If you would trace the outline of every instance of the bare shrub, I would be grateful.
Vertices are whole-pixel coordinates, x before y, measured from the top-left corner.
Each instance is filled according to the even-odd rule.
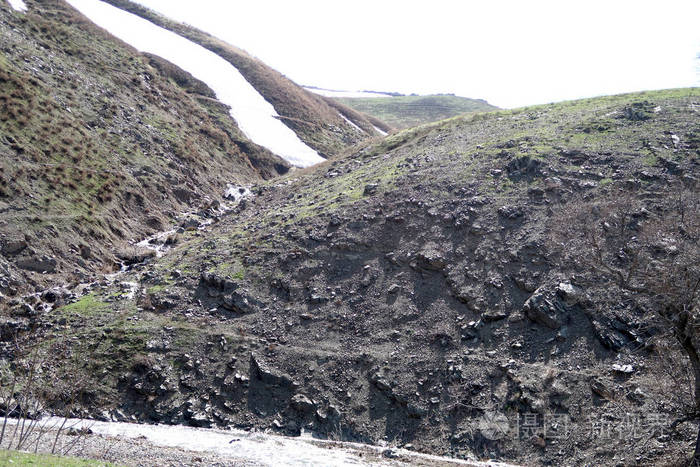
[[[660,198],[645,200],[640,196],[626,191],[613,192],[603,199],[569,201],[552,216],[550,244],[566,268],[586,273],[589,281],[598,285],[611,282],[630,293],[636,306],[646,311],[649,321],[672,337],[674,351],[664,351],[663,347],[658,347],[657,352],[672,363],[677,378],[682,379],[686,367],[689,371],[687,380],[680,387],[688,388],[685,397],[674,397],[676,403],[683,407],[683,414],[672,426],[689,421],[700,422],[700,343],[697,330],[700,325],[700,196],[695,188],[672,187]],[[699,428],[692,464],[700,466],[700,432]],[[684,356],[687,366],[674,361],[675,350]]]

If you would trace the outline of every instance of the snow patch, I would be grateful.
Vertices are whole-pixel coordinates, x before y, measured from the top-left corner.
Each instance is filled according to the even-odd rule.
[[[242,131],[254,142],[265,147],[294,165],[300,167],[306,167],[325,161],[318,153],[303,143],[296,134],[279,120],[279,116],[271,104],[267,102],[233,65],[214,53],[178,35],[137,16],[97,0],[68,0],[68,2],[96,24],[140,51],[152,53],[168,60],[207,84],[216,94],[220,101],[230,106],[230,112]]]
[[[241,186],[231,185],[233,184],[227,184],[227,189],[223,195],[223,199],[232,200],[237,203],[240,199],[248,197],[252,194],[249,188]]]
[[[373,125],[374,128],[379,134],[383,136],[387,136],[388,134],[388,133],[382,130],[376,126]]]
[[[23,0],[8,0],[9,3],[14,10],[22,12],[26,12],[28,8]]]
[[[365,133],[364,130],[363,130],[348,118],[341,113],[338,114],[348,123],[353,127],[362,133]]]
[[[371,98],[390,97],[392,95],[378,92],[360,91],[333,90],[311,87],[305,87],[306,90],[326,97],[336,97],[340,98],[344,97],[351,98]]]
[[[160,232],[159,232],[135,244],[138,247],[153,250],[156,254],[156,258],[161,258],[169,249],[171,245],[166,245],[167,238],[177,233],[176,229]]]

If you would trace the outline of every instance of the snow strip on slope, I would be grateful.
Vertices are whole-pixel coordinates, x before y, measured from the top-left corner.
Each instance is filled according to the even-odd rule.
[[[309,87],[305,87],[306,90],[323,96],[330,97],[334,97],[341,98],[345,97],[350,98],[370,98],[391,97],[391,95],[377,92],[359,91],[355,91],[333,90]]]
[[[157,55],[173,63],[207,84],[216,94],[218,99],[231,107],[230,113],[244,133],[254,142],[269,149],[295,166],[307,167],[325,160],[299,139],[295,133],[276,118],[278,115],[272,106],[245,79],[235,67],[216,54],[180,36],[137,16],[97,0],[67,0],[70,4],[99,26],[139,50]]]
[[[27,7],[24,1],[22,0],[8,0],[8,1],[13,9],[17,11],[23,12],[27,11]]]
[[[348,118],[346,117],[341,113],[338,114],[349,124],[356,129],[362,133],[365,133],[364,130],[363,130]]]
[[[382,130],[376,126],[373,125],[374,129],[381,135],[383,136],[387,136],[388,133]]]

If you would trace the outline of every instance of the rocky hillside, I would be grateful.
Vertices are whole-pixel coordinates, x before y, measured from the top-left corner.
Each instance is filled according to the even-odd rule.
[[[143,6],[129,0],[105,0],[106,2],[131,13],[135,14],[196,43],[224,58],[237,68],[245,78],[275,109],[284,123],[290,128],[308,145],[317,151],[325,158],[332,158],[339,154],[347,147],[371,136],[379,135],[366,117],[341,104],[309,92],[247,52],[193,27],[173,21]]]
[[[498,109],[481,99],[473,99],[446,94],[421,96],[415,95],[397,95],[393,96],[364,98],[360,97],[335,97],[334,100],[346,106],[375,118],[397,129],[404,129],[473,112],[484,112]]]
[[[689,425],[670,431],[670,421],[680,414],[671,396],[679,391],[657,351],[668,339],[651,325],[627,294],[590,272],[564,269],[548,240],[555,215],[586,199],[603,199],[622,189],[653,210],[678,185],[697,193],[700,157],[700,89],[683,89],[599,98],[460,117],[400,132],[339,159],[256,185],[237,207],[205,233],[184,231],[163,257],[140,264],[119,275],[72,290],[54,290],[50,304],[38,297],[15,303],[14,329],[36,329],[30,337],[57,356],[52,375],[70,375],[76,385],[64,392],[50,390],[44,395],[58,407],[77,391],[85,413],[104,418],[211,426],[258,427],[292,435],[306,429],[331,438],[385,443],[464,458],[495,458],[522,463],[607,465],[663,463],[689,452],[696,436]]]

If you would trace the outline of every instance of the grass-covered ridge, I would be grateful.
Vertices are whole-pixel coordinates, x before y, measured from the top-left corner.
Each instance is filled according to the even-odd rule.
[[[462,114],[477,112],[483,112],[498,109],[483,100],[466,98],[447,94],[420,96],[415,95],[367,98],[332,98],[349,107],[378,119],[397,129],[407,128],[456,116]]]

